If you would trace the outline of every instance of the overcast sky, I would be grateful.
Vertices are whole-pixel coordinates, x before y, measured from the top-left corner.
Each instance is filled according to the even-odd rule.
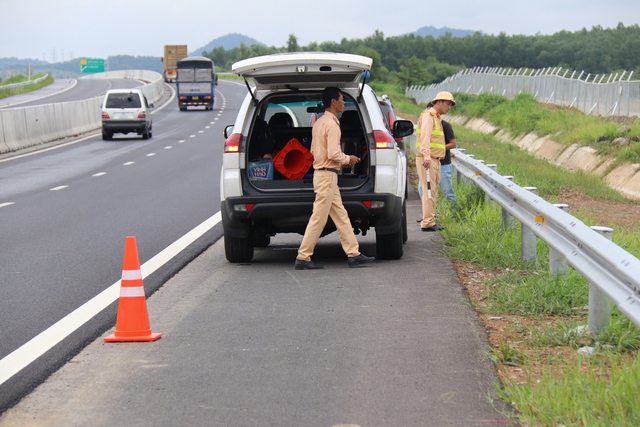
[[[164,44],[187,44],[190,52],[202,47],[212,40],[230,33],[239,33],[253,38],[269,46],[284,47],[290,34],[295,34],[301,47],[310,43],[369,37],[378,29],[387,37],[413,32],[424,26],[444,27],[485,32],[489,34],[552,34],[562,30],[575,31],[599,25],[605,28],[614,28],[621,22],[626,26],[636,25],[640,20],[640,0],[449,0],[438,2],[399,0],[324,0],[315,2],[300,0],[106,0],[102,1],[88,0],[0,0],[2,19],[0,26],[0,57],[34,58],[51,62],[81,57],[104,58],[113,55],[162,56]]]

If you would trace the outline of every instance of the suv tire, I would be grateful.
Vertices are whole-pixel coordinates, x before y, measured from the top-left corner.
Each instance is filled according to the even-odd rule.
[[[380,234],[376,233],[376,257],[379,259],[400,259],[403,255],[403,231],[401,227],[396,232],[389,234]]]
[[[249,262],[253,258],[254,250],[253,240],[252,237],[244,238],[239,238],[231,237],[224,233],[224,238],[225,254],[228,261],[234,263]]]
[[[113,136],[113,134],[106,132],[103,129],[102,134],[102,139],[105,140],[111,140]]]
[[[257,231],[254,231],[254,247],[265,247],[269,246],[271,238],[269,234]]]

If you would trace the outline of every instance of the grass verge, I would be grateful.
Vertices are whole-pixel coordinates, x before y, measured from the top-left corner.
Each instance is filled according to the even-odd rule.
[[[513,406],[512,419],[524,426],[570,426],[575,425],[604,426],[640,426],[640,364],[637,359],[640,342],[640,330],[614,308],[610,326],[596,338],[586,331],[589,283],[571,268],[566,276],[553,280],[549,278],[549,248],[539,239],[536,262],[522,262],[520,251],[520,227],[516,220],[513,227],[504,230],[499,207],[486,202],[483,191],[472,185],[459,185],[453,180],[458,199],[454,207],[441,198],[438,209],[444,228],[445,250],[458,268],[458,274],[467,289],[470,304],[476,309],[486,325],[490,343],[486,353],[495,363],[502,382],[496,385],[499,395]],[[478,159],[497,164],[499,173],[514,176],[515,182],[522,186],[535,186],[542,197],[550,201],[570,204],[570,213],[588,225],[615,226],[613,241],[635,256],[640,256],[640,233],[637,228],[608,223],[611,212],[583,209],[574,210],[571,200],[556,200],[566,194],[577,194],[602,204],[611,202],[619,211],[636,204],[609,188],[600,178],[568,171],[538,159],[510,144],[504,143],[489,135],[473,132],[460,126],[455,128],[458,144]]]
[[[3,89],[0,83],[0,99],[7,98],[14,95],[31,92],[47,86],[54,82],[53,76],[49,75],[43,81],[25,86],[20,88],[14,89]],[[17,76],[2,83],[5,84],[19,83],[28,79],[23,76]],[[44,75],[37,75],[32,78],[36,79]],[[23,77],[21,79],[16,77]]]

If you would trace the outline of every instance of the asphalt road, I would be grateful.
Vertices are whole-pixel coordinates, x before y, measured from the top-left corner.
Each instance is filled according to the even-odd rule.
[[[144,280],[151,328],[164,335],[157,342],[104,344],[103,337],[113,332],[117,301],[0,387],[0,396],[6,404],[42,383],[0,418],[0,426],[146,426],[167,425],[238,426],[474,426],[505,425],[502,402],[490,402],[498,378],[487,356],[487,337],[457,278],[452,264],[443,254],[443,241],[437,233],[423,233],[412,220],[403,259],[377,262],[357,269],[349,269],[335,233],[320,240],[314,259],[326,265],[323,271],[297,271],[292,268],[301,235],[278,235],[268,248],[259,248],[252,263],[230,264],[225,259],[219,224]],[[214,113],[196,112],[179,113],[174,105],[154,115],[154,137],[148,141],[125,137],[109,141],[93,139],[46,154],[0,163],[0,180],[13,184],[0,189],[0,204],[9,199],[16,204],[0,208],[2,240],[12,243],[0,248],[0,265],[13,267],[0,277],[0,309],[3,325],[0,349],[4,355],[119,279],[125,235],[136,235],[142,265],[217,211],[222,125],[232,123],[245,89],[236,83],[222,82]],[[419,218],[420,204],[416,192],[411,192],[407,208],[408,218]],[[358,237],[364,254],[375,254],[375,234]]]
[[[506,420],[489,402],[497,376],[486,354],[486,336],[457,279],[452,263],[443,256],[441,237],[435,233],[424,233],[413,222],[402,260],[378,261],[361,268],[349,269],[335,233],[320,240],[314,259],[325,264],[325,270],[295,271],[292,266],[301,237],[296,235],[277,235],[268,248],[257,249],[254,261],[242,265],[226,263],[222,240],[214,244],[147,300],[151,330],[164,334],[160,340],[150,343],[105,344],[100,337],[20,403],[0,417],[0,426],[22,425],[53,426],[146,426],[169,425],[217,426],[475,426],[506,425]],[[358,237],[364,254],[375,253],[375,236]],[[419,217],[420,205],[414,191],[407,206],[409,218]]]
[[[10,405],[62,365],[88,343],[114,324],[117,304],[109,304],[69,336],[48,338],[34,350],[22,348],[120,280],[124,243],[127,236],[137,237],[142,264],[151,259],[219,211],[219,174],[223,143],[222,125],[233,123],[246,88],[238,83],[220,82],[214,111],[196,110],[179,112],[175,99],[164,108],[159,105],[153,112],[153,138],[145,141],[138,136],[117,135],[112,141],[102,141],[99,131],[76,140],[66,139],[65,145],[49,151],[31,152],[27,155],[0,158],[0,263],[2,270],[0,277],[0,377],[4,377],[15,365],[4,360],[20,348],[30,356],[37,352],[42,352],[34,361],[0,384],[0,411]],[[147,292],[151,293],[222,235],[221,227],[217,225],[176,256],[161,265],[147,280]],[[73,97],[74,88],[63,93],[66,98]],[[99,81],[96,91],[104,91],[105,83]],[[49,102],[60,94],[35,102]],[[168,86],[166,100],[170,99],[171,90]]]

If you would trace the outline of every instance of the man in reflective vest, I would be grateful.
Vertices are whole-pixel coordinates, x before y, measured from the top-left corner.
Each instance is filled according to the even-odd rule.
[[[440,162],[446,155],[446,146],[442,123],[441,115],[447,114],[456,101],[450,92],[439,92],[420,116],[418,121],[416,146],[417,150],[416,165],[422,189],[422,213],[421,230],[427,232],[441,230],[442,228],[435,220],[436,207],[440,180]]]

